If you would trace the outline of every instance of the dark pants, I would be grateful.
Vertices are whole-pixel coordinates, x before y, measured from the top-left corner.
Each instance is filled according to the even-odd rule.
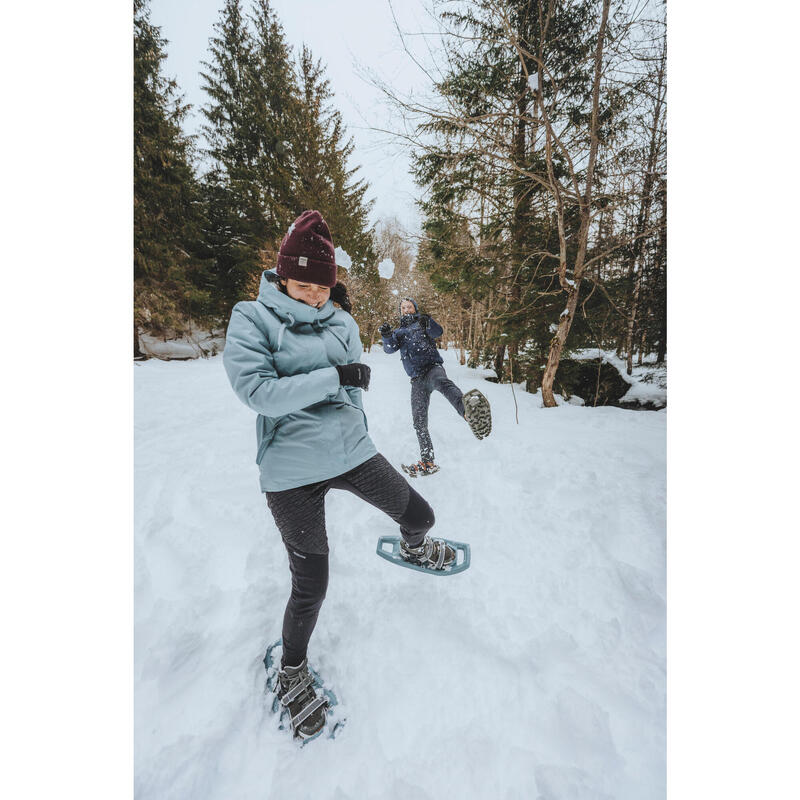
[[[419,443],[421,461],[434,461],[434,451],[428,428],[428,415],[430,396],[433,391],[439,391],[453,406],[460,415],[464,416],[463,396],[461,391],[447,376],[443,366],[435,365],[422,375],[411,379],[411,403],[413,424]]]
[[[402,536],[412,546],[419,545],[435,521],[434,512],[428,504],[389,463],[382,455],[378,454],[351,471],[331,479],[283,491],[266,493],[267,501],[287,550],[292,581],[291,594],[285,611],[283,625],[283,664],[298,666],[306,656],[307,647],[326,593],[328,582],[328,543],[325,522],[324,500],[329,489],[334,488],[347,490],[383,511],[399,524]]]

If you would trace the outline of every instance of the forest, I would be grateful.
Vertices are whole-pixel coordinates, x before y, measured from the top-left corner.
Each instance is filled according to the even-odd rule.
[[[339,112],[325,66],[306,46],[292,47],[269,0],[226,0],[209,35],[208,58],[200,67],[204,94],[202,135],[186,135],[183,124],[188,110],[176,81],[164,73],[168,46],[145,0],[134,1],[134,357],[142,357],[140,342],[145,335],[166,340],[203,331],[223,331],[234,303],[255,297],[262,270],[272,268],[285,230],[302,210],[316,207],[327,220],[342,256],[340,278],[348,287],[365,349],[379,341],[378,326],[397,315],[398,299],[411,294],[444,327],[439,347],[456,349],[460,363],[492,369],[498,382],[513,382],[541,395],[544,406],[554,406],[575,364],[571,356],[592,349],[621,358],[628,376],[641,363],[665,365],[667,352],[666,275],[666,12],[664,4],[593,0],[433,0],[432,12],[437,24],[428,47],[436,63],[426,101],[401,95],[388,83],[378,86],[404,125],[388,133],[409,151],[418,193],[421,229],[409,232],[394,218],[370,219],[369,184]],[[602,360],[598,358],[596,404],[599,398]]]

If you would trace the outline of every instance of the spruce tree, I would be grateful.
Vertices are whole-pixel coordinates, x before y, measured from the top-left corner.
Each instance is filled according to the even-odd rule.
[[[254,105],[253,132],[257,145],[255,168],[257,181],[261,187],[267,239],[275,245],[279,243],[284,231],[295,217],[294,180],[295,167],[291,143],[293,121],[297,115],[298,91],[289,48],[279,21],[268,0],[257,0],[251,19],[253,28],[250,67],[250,88]]]
[[[260,143],[252,75],[253,41],[242,12],[241,0],[226,0],[209,45],[211,56],[201,75],[208,102],[201,110],[206,120],[203,130],[207,143],[205,153],[211,163],[203,181],[208,222],[205,238],[215,265],[217,295],[224,310],[244,297],[253,275],[260,269],[259,252],[270,234],[270,212],[265,203],[265,192],[258,178],[258,167]]]
[[[365,181],[354,179],[359,167],[349,168],[348,163],[354,148],[353,139],[347,139],[341,115],[332,104],[333,93],[320,61],[315,61],[309,48],[303,46],[297,66],[299,94],[292,131],[292,148],[295,171],[295,213],[314,207],[323,214],[331,229],[336,244],[346,250],[353,260],[353,269],[357,272],[368,269],[374,260],[373,232],[368,227],[369,204],[363,200],[369,185]]]
[[[166,43],[158,28],[152,24],[147,0],[134,0],[134,328],[165,335],[168,331],[180,332],[188,326],[192,317],[203,322],[211,313],[211,278],[200,256],[201,217],[199,192],[191,161],[192,141],[183,134],[181,124],[189,108],[178,98],[176,81],[163,77],[162,63],[166,57]]]

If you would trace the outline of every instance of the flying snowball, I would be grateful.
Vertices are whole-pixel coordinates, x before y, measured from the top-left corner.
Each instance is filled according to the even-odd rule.
[[[388,280],[392,278],[394,272],[395,266],[393,262],[390,258],[386,258],[378,264],[378,270],[380,277]]]
[[[352,259],[346,251],[340,247],[335,247],[335,261],[336,265],[345,269],[350,269],[352,265]]]

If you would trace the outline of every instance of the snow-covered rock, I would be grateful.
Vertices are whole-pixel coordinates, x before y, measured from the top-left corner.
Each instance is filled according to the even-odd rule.
[[[667,404],[667,364],[656,364],[654,354],[644,358],[642,365],[634,364],[631,375],[627,375],[625,360],[620,358],[612,351],[607,351],[594,348],[589,348],[570,353],[570,358],[577,360],[599,359],[615,368],[623,381],[631,387],[620,399],[619,403],[622,407],[635,406],[643,406],[653,408],[664,408]]]
[[[180,337],[166,339],[143,333],[139,333],[139,348],[143,355],[164,360],[183,360],[201,358],[212,356],[222,352],[225,342],[224,330],[212,331],[206,331],[198,329],[192,329],[190,333]]]

